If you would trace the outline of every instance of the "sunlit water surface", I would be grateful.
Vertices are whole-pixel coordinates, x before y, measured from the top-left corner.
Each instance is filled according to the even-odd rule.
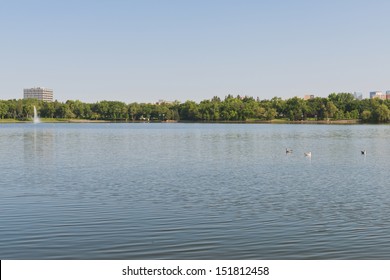
[[[0,259],[390,259],[390,125],[339,125],[189,124],[42,124],[4,124],[0,126]],[[308,151],[312,152],[311,159],[303,155]],[[292,154],[286,154],[286,148],[294,149]],[[363,149],[367,149],[367,155],[360,154]]]

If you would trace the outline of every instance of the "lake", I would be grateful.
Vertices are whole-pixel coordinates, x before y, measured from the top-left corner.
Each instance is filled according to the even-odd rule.
[[[223,124],[145,123],[116,124],[112,123],[92,124],[0,124],[0,259],[338,259],[390,259],[390,125]],[[286,154],[286,148],[294,149],[291,154]],[[311,158],[303,155],[308,151],[312,152]],[[365,148],[367,155],[360,154]]]

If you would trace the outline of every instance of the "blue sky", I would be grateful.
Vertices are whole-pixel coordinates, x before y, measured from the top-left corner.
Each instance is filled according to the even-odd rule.
[[[237,94],[269,99],[275,96],[286,98],[308,94],[325,97],[332,92],[362,92],[366,98],[371,90],[390,90],[390,36],[390,1],[382,0],[361,1],[339,0],[318,1],[300,0],[291,1],[273,0],[193,0],[75,0],[60,1],[36,0],[0,0],[0,99],[23,98],[23,88],[38,86],[54,88],[55,99],[62,101],[78,99],[85,102],[94,102],[102,100],[117,100],[127,102],[155,102],[159,100],[199,101],[217,96],[222,98],[228,94]]]

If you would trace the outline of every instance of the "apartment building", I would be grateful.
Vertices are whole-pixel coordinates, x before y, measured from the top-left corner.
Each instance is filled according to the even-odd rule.
[[[34,98],[35,99],[42,100],[48,102],[53,102],[53,90],[51,89],[39,87],[35,87],[37,88],[32,88],[24,89],[24,99]]]
[[[373,91],[371,92],[370,93],[370,99],[374,98],[385,99],[386,99],[386,94],[385,94],[381,91]]]

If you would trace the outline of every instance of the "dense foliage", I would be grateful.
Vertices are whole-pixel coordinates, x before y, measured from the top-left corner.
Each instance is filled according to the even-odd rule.
[[[107,120],[114,121],[136,121],[151,120],[160,121],[171,120],[194,121],[236,121],[285,119],[293,121],[306,120],[330,120],[359,119],[365,122],[390,122],[390,100],[372,99],[357,100],[351,93],[332,93],[326,98],[317,98],[306,100],[296,97],[285,100],[275,97],[270,100],[262,100],[251,97],[244,97],[228,95],[222,100],[217,97],[197,103],[193,101],[179,102],[169,102],[156,104],[144,103],[127,103],[115,101],[102,101],[95,103],[84,103],[78,100],[74,101],[69,100],[64,103],[56,101],[50,103],[32,99],[6,100],[0,100],[0,118],[23,120],[30,119],[33,114],[33,106],[37,106],[40,118],[74,119]]]

